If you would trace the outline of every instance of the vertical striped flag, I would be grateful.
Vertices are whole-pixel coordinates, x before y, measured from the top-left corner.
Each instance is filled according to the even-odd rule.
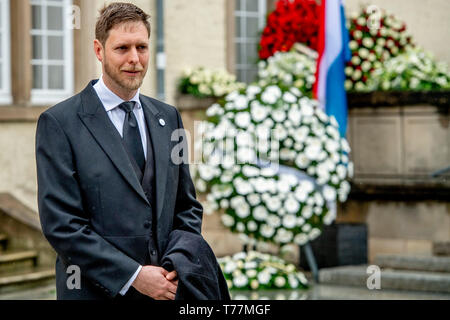
[[[344,85],[345,79],[345,63],[351,59],[351,53],[348,45],[349,41],[349,37],[345,19],[344,0],[322,0],[320,19],[318,46],[319,57],[317,61],[316,82],[313,88],[314,97],[318,100],[322,109],[329,115],[333,115],[339,124],[339,129],[342,137],[346,135],[347,121],[347,99]]]

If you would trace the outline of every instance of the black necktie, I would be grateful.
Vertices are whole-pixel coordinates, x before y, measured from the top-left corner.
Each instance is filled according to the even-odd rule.
[[[141,140],[141,137],[137,120],[133,112],[133,110],[135,103],[134,101],[129,101],[121,104],[118,107],[124,111],[125,111],[125,119],[123,125],[123,139],[127,148],[129,152],[134,158],[141,171],[144,172],[145,162],[145,157]]]

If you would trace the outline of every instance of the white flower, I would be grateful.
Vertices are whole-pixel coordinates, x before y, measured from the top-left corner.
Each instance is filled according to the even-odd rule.
[[[305,153],[306,157],[310,160],[317,160],[322,149],[321,145],[308,145],[305,149]]]
[[[276,230],[272,227],[268,225],[265,224],[261,226],[260,232],[263,237],[267,238],[271,238],[273,235],[275,231]]]
[[[290,189],[290,185],[285,182],[286,181],[280,180],[276,182],[277,186],[277,189],[279,194],[286,194]]]
[[[261,96],[261,100],[265,103],[271,105],[269,104],[274,104],[281,96],[281,91],[279,87],[277,86],[270,86],[265,89]]]
[[[314,115],[314,110],[312,106],[307,103],[301,103],[301,107],[300,110],[302,115],[306,117],[309,117]],[[302,98],[302,100],[304,99],[306,98]],[[304,101],[306,101],[305,99]]]
[[[246,271],[245,274],[250,278],[256,277],[257,275],[257,271],[253,269],[250,269]]]
[[[362,74],[361,70],[355,70],[352,76],[352,79],[355,80],[355,81],[360,79],[362,75]]]
[[[252,148],[244,147],[237,149],[236,155],[238,162],[238,164],[252,163],[255,159],[256,157],[255,150]]]
[[[272,227],[272,228],[276,228],[280,226],[281,220],[277,215],[271,214],[270,214],[267,219],[267,221],[268,225]]]
[[[261,92],[261,90],[259,86],[253,85],[251,85],[247,87],[246,92],[248,98],[249,96],[249,99],[254,99],[254,98],[257,94]]]
[[[247,108],[248,104],[248,102],[247,97],[243,95],[240,95],[236,97],[234,101],[235,107],[238,110],[242,110]]]
[[[340,165],[339,165],[336,167],[336,171],[338,176],[341,180],[345,179],[346,175],[347,175],[347,171],[345,167],[346,166]]]
[[[325,202],[325,201],[320,193],[319,194],[318,192],[314,194],[314,199],[317,205],[319,206],[323,206]]]
[[[244,146],[248,146],[253,147],[253,145],[254,143],[252,134],[251,134],[247,131],[240,130],[236,137],[236,144],[240,147]]]
[[[221,106],[217,103],[216,103],[212,105],[207,109],[206,114],[209,117],[217,115],[221,115],[225,112],[224,111]]]
[[[293,237],[293,233],[284,229],[281,228],[277,230],[277,233],[275,237],[275,241],[276,241],[279,243],[288,243],[291,241]]]
[[[300,153],[296,158],[295,160],[295,164],[300,168],[302,169],[307,167],[309,165],[310,161],[309,159],[304,153]]]
[[[302,231],[306,233],[310,231],[312,227],[311,226],[310,224],[307,224],[303,225],[301,229],[302,229]]]
[[[323,188],[323,192],[324,198],[328,201],[333,201],[335,200],[337,195],[336,194],[336,190],[332,187],[328,185],[325,185]]]
[[[354,40],[351,40],[349,43],[349,48],[352,50],[356,50],[358,47],[358,42]]]
[[[308,237],[310,241],[311,241],[317,238],[321,233],[320,229],[316,228],[314,228],[309,232]]]
[[[229,171],[226,171],[221,175],[220,180],[222,183],[228,183],[232,181],[233,177],[233,173]]]
[[[237,231],[238,231],[242,233],[245,231],[245,226],[242,222],[238,222],[236,225],[236,227]]]
[[[313,211],[311,206],[308,205],[308,206],[303,207],[302,212],[301,210],[301,214],[305,219],[309,219],[313,214]]]
[[[275,285],[280,288],[285,286],[286,282],[286,279],[284,277],[278,276],[275,279]]]
[[[220,202],[220,207],[224,209],[228,208],[229,206],[229,201],[226,199],[222,199]]]
[[[303,245],[308,242],[308,238],[305,234],[301,233],[299,234],[297,234],[294,238],[294,242],[299,245]]]
[[[288,134],[284,126],[285,125],[277,124],[275,128],[273,130],[273,136],[277,141],[281,141],[285,139],[286,138]],[[273,146],[272,147],[273,149]]]
[[[345,79],[345,85],[344,83],[345,88],[347,91],[351,89],[352,89],[353,83],[352,81],[347,79],[346,81]]]
[[[246,276],[242,274],[238,276],[233,279],[233,284],[238,288],[240,288],[246,286],[248,284],[248,280]]]
[[[297,219],[295,215],[289,214],[288,214],[283,217],[283,226],[288,229],[294,228],[295,227],[297,223]]]
[[[232,260],[231,260],[226,263],[224,268],[224,272],[229,274],[235,271],[237,267],[236,263]]]
[[[214,168],[208,165],[199,164],[198,169],[199,174],[201,178],[207,181],[209,181],[213,178],[215,177],[215,172]]]
[[[254,220],[263,221],[267,218],[268,215],[268,212],[266,208],[263,206],[259,206],[254,209],[253,210],[253,217],[256,219]]]
[[[251,120],[250,115],[248,112],[240,112],[236,114],[235,119],[235,123],[240,127],[244,129],[246,129],[249,125]]]
[[[277,196],[273,196],[268,200],[270,201],[266,201],[266,205],[269,210],[273,212],[274,212],[278,211],[281,207],[281,202],[279,197]]]
[[[364,37],[362,41],[362,43],[365,47],[370,49],[371,48],[373,47],[374,43],[373,39],[369,37]]]
[[[243,219],[249,216],[250,212],[250,208],[248,204],[246,203],[242,203],[240,206],[235,209],[237,216]],[[239,231],[241,231],[240,229]]]
[[[293,196],[289,196],[284,203],[284,207],[288,213],[295,213],[299,210],[299,206],[300,207],[298,202]]]
[[[205,192],[206,190],[206,186],[207,188],[205,181],[200,179],[197,179],[196,182],[196,187],[199,192]]]
[[[330,225],[334,220],[334,216],[329,212],[323,219],[324,224],[326,225]]]
[[[295,124],[301,123],[300,122],[301,118],[301,114],[298,108],[291,108],[288,112],[288,116],[291,121]]]
[[[242,260],[246,258],[247,257],[247,253],[242,251],[241,252],[235,253],[232,258],[234,260]]]
[[[362,70],[365,72],[369,71],[371,69],[372,65],[369,61],[364,61],[361,65]]]
[[[252,194],[251,194],[247,196],[248,202],[249,202],[251,206],[255,206],[259,204],[260,204],[261,200],[261,199],[259,195],[260,194],[254,193]]]
[[[354,172],[354,166],[353,162],[349,162],[347,168],[348,172],[348,176],[351,178],[353,178]]]
[[[231,206],[234,210],[235,209],[241,205],[245,203],[245,198],[241,196],[234,196],[230,201]]]
[[[254,280],[251,280],[250,285],[253,290],[255,290],[259,287],[259,283],[256,279],[252,279]]]
[[[358,66],[361,62],[361,58],[358,56],[353,56],[351,59],[351,63],[356,66]]]
[[[297,100],[296,95],[295,97],[292,93],[288,92],[285,92],[283,96],[283,100],[288,103],[295,103]]]
[[[333,152],[337,152],[339,148],[339,143],[333,140],[327,140],[325,144],[325,148],[326,148],[328,152],[333,153]]]
[[[337,184],[339,183],[339,177],[337,175],[333,174],[331,177],[331,180],[332,184],[336,185]]]
[[[272,118],[277,122],[283,122],[286,118],[286,114],[283,110],[279,109],[272,111]]]
[[[270,280],[271,276],[268,272],[263,272],[265,271],[261,272],[260,272],[257,277],[259,282],[264,285],[264,284],[268,284]]]
[[[222,222],[226,227],[230,227],[234,225],[235,222],[233,217],[227,214],[223,214],[221,217]]]
[[[248,165],[244,165],[242,168],[242,173],[247,177],[255,177],[259,175],[260,173],[260,169],[257,167]]]
[[[299,284],[299,281],[294,277],[296,276],[290,275],[288,277],[288,282],[291,288],[295,289],[298,288]]]
[[[260,104],[259,101],[253,101],[251,104],[250,110],[252,117],[255,122],[260,122],[264,120],[267,116],[269,112],[269,108],[266,107]]]
[[[237,193],[242,195],[246,195],[252,192],[253,192],[253,188],[251,184],[247,181],[246,181],[241,178],[238,178],[234,180],[233,183],[235,186]]]
[[[252,232],[256,231],[258,227],[256,223],[257,222],[251,221],[250,220],[247,224],[247,229],[251,232]]]

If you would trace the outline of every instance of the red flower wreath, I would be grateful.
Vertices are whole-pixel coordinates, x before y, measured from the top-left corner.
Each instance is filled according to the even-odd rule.
[[[276,52],[280,51],[285,52],[290,50],[293,45],[297,42],[302,43],[317,51],[317,47],[319,24],[319,10],[320,6],[316,3],[316,0],[278,0],[275,11],[268,15],[267,24],[263,31],[260,43],[259,55],[260,59],[267,59]]]

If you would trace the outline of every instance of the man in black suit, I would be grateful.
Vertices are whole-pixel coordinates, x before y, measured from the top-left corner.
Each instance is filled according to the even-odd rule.
[[[36,152],[38,183],[38,204],[43,233],[58,254],[56,266],[57,298],[62,299],[152,298],[174,300],[178,283],[177,272],[160,268],[160,258],[168,243],[169,235],[174,229],[200,236],[203,210],[196,197],[186,158],[186,141],[179,129],[183,128],[180,115],[174,107],[138,93],[148,67],[150,27],[147,14],[132,4],[114,3],[101,10],[96,27],[95,53],[102,65],[103,77],[90,83],[82,92],[47,110],[39,118],[36,136]],[[79,266],[81,273],[81,289],[69,289],[67,268],[72,265]]]

